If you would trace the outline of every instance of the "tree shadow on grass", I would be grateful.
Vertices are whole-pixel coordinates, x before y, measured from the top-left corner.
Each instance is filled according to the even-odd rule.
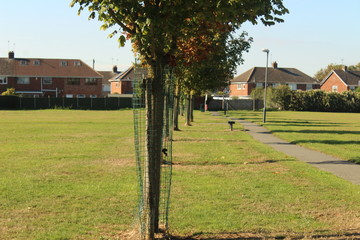
[[[356,134],[354,135],[360,134],[360,131],[342,131],[324,130],[273,130],[270,132],[274,133],[278,132],[287,133],[301,133],[318,134]]]
[[[296,140],[291,142],[292,144],[307,143],[318,143],[322,144],[337,145],[344,145],[353,144],[357,145],[360,144],[360,141],[350,141],[332,140]]]
[[[307,233],[301,234],[272,234],[266,235],[262,234],[242,233],[229,233],[217,234],[198,232],[200,233],[195,233],[189,236],[167,236],[169,237],[162,240],[168,239],[166,240],[266,240],[272,240],[291,239],[295,240],[296,239],[351,239],[360,239],[360,232],[349,231],[348,233],[336,234],[311,234]]]

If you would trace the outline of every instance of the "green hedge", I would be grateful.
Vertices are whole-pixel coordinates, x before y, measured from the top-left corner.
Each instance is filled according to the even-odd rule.
[[[325,92],[321,90],[299,91],[294,91],[290,90],[287,86],[281,86],[271,90],[272,92],[271,98],[272,104],[281,110],[306,111],[334,112],[353,112],[360,113],[360,92],[348,91],[340,93],[329,92]]]

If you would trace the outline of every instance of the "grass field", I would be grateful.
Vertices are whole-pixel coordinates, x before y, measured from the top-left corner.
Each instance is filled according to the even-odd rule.
[[[337,113],[315,112],[302,112],[280,111],[271,111],[267,113],[267,122],[263,125],[274,133],[273,134],[290,142],[304,146],[313,149],[324,152],[342,159],[360,163],[360,113]],[[246,119],[257,123],[262,124],[263,113],[250,111],[228,111],[228,116]]]
[[[118,239],[121,233],[134,227],[137,192],[135,162],[133,152],[132,112],[127,110],[121,111],[92,111],[42,110],[38,111],[1,111],[0,123],[2,127],[0,133],[1,152],[0,157],[0,239],[40,239],[99,239],[103,240]],[[182,127],[182,131],[174,134],[174,152],[173,181],[170,214],[170,233],[181,237],[190,236],[197,239],[225,239],[218,236],[249,234],[260,236],[325,235],[349,233],[360,233],[360,187],[272,150],[268,147],[253,141],[245,132],[238,129],[230,132],[224,118],[211,116],[207,113],[196,112],[193,127]]]

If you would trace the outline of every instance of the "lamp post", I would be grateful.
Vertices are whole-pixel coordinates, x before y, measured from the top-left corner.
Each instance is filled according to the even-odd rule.
[[[266,121],[266,106],[267,90],[267,85],[268,69],[268,61],[269,49],[264,49],[261,51],[266,52],[267,55],[266,60],[265,78],[264,95],[264,99],[263,116],[263,123],[267,122]]]

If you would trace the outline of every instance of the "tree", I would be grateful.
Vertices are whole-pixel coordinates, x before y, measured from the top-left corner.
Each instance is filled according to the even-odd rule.
[[[5,96],[16,96],[17,95],[15,89],[16,88],[9,88],[5,91],[1,93],[3,94],[0,95]]]
[[[163,91],[165,83],[162,77],[165,67],[176,61],[175,56],[178,49],[178,43],[191,38],[187,33],[189,29],[195,29],[199,21],[216,22],[229,25],[230,29],[238,29],[246,20],[255,24],[260,21],[267,25],[272,25],[283,20],[277,17],[289,12],[279,0],[234,0],[230,1],[208,0],[191,1],[185,0],[72,0],[71,7],[79,3],[79,14],[86,8],[90,11],[89,19],[94,19],[97,15],[98,20],[103,22],[102,29],[107,29],[115,26],[120,28],[112,32],[110,36],[120,35],[118,40],[122,47],[127,39],[131,40],[134,51],[139,54],[140,60],[149,67],[149,75],[146,79],[146,93],[147,129],[146,148],[148,161],[146,168],[149,188],[143,192],[145,209],[150,209],[143,215],[148,227],[142,235],[143,240],[154,239],[154,232],[159,232],[158,219],[159,208],[160,169],[162,149],[162,143],[164,99]]]
[[[333,70],[342,70],[344,67],[344,65],[336,64],[332,64],[334,63],[330,64],[326,67],[327,68],[321,69],[316,73],[315,72],[314,78],[320,81],[324,80],[330,73]],[[347,68],[350,71],[360,71],[360,63],[356,64],[358,65],[352,65]]]

